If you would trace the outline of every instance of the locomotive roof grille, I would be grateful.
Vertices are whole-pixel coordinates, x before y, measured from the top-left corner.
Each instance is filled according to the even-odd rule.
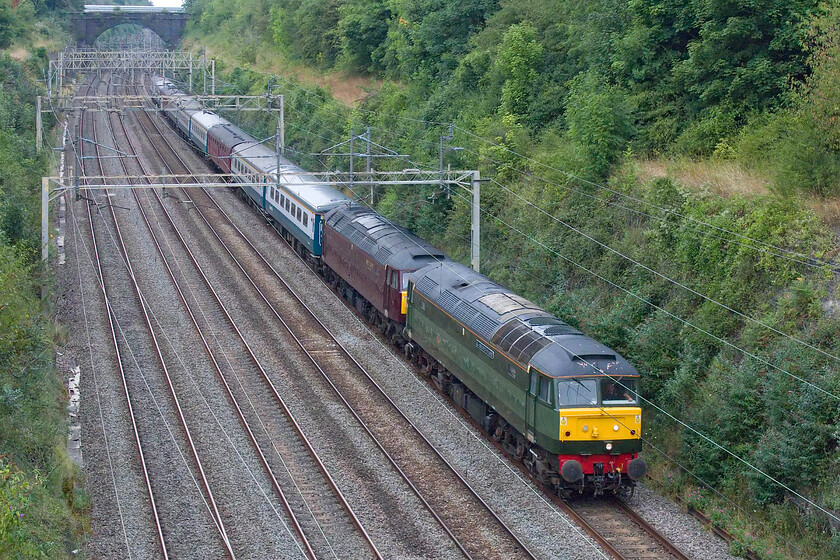
[[[385,247],[380,247],[377,251],[374,257],[377,261],[384,262],[392,255],[392,251]]]
[[[424,276],[416,285],[416,289],[421,292],[428,294],[434,291],[438,287],[438,283],[433,280],[427,276]]]
[[[325,216],[327,225],[351,243],[364,251],[379,263],[397,269],[414,271],[430,261],[441,260],[449,260],[447,256],[439,250],[404,228],[391,223],[386,219],[368,208],[359,204],[351,203],[337,207]]]
[[[456,320],[493,345],[523,368],[532,367],[550,377],[566,378],[607,374],[634,377],[639,375],[633,367],[611,349],[591,338],[529,301],[459,263],[449,262],[421,268],[413,275],[414,289],[433,302]]]

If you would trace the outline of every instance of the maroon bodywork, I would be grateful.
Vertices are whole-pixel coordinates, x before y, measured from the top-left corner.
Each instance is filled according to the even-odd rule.
[[[371,256],[337,232],[325,220],[323,235],[323,246],[322,261],[347,282],[365,299],[387,318],[405,324],[405,316],[401,312],[401,296],[399,288],[399,272],[378,262]],[[396,281],[392,280],[394,275],[397,275]]]
[[[207,149],[211,159],[220,170],[225,173],[231,173],[231,156],[232,152],[245,142],[249,142],[249,146],[253,144],[253,140],[242,130],[232,124],[223,124],[212,127],[208,132]]]
[[[376,326],[387,336],[399,340],[406,316],[402,312],[402,295],[407,289],[407,274],[431,263],[450,260],[444,253],[403,228],[397,226],[367,207],[357,204],[350,204],[337,207],[325,214],[323,225],[323,247],[322,262],[333,272],[326,273],[333,285],[344,292],[345,297]]]

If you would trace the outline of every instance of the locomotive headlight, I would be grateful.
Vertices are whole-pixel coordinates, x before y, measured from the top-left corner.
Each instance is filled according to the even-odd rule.
[[[613,447],[612,443],[606,443],[606,445],[605,446],[607,451],[611,451]]]
[[[584,433],[588,432],[588,425],[583,425],[581,429]]]
[[[641,415],[636,415],[635,418],[635,422],[636,424],[640,424],[641,422]]]
[[[619,430],[619,426],[620,425],[616,424],[613,426],[613,430],[616,432],[620,431]]]
[[[567,425],[567,417],[563,416],[561,416],[560,419],[560,425]]]

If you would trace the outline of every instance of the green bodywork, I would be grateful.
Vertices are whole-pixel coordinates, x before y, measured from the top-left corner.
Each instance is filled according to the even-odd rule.
[[[537,397],[539,383],[551,383],[550,399],[554,398],[556,380],[540,374],[507,357],[490,343],[477,336],[421,294],[414,292],[414,284],[410,282],[408,301],[406,326],[411,338],[442,364],[474,393],[492,407],[521,433],[551,453],[562,454],[576,453],[580,446],[574,442],[563,444],[559,441],[559,413],[550,402],[546,402]]]

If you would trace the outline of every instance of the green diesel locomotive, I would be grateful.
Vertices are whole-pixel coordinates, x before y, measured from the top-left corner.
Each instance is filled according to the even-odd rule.
[[[598,494],[632,487],[646,472],[646,464],[637,456],[641,448],[641,410],[638,400],[638,372],[616,352],[585,335],[529,301],[463,265],[451,261],[429,265],[411,274],[408,288],[405,354],[464,410],[529,469],[536,478],[553,487],[561,497],[576,492]]]

